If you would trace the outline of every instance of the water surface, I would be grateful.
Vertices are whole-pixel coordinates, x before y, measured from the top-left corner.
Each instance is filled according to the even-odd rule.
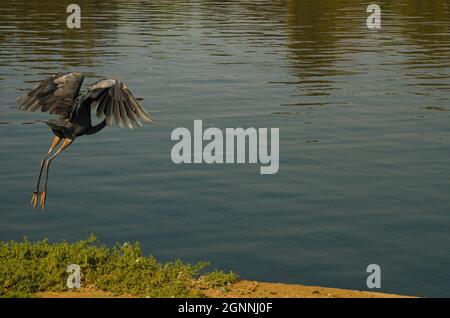
[[[163,260],[210,261],[215,267],[236,271],[248,279],[365,289],[366,266],[374,262],[382,267],[382,291],[425,296],[450,296],[449,212],[450,98],[450,10],[448,1],[377,1],[382,9],[382,30],[372,32],[366,28],[366,1],[140,1],[136,0],[76,1],[82,8],[82,30],[70,30],[65,27],[65,2],[28,0],[0,7],[0,203],[0,240],[42,239],[75,241],[94,233],[109,245],[117,241],[140,241],[145,252]],[[157,121],[155,125],[131,131],[114,128],[80,139],[53,164],[49,186],[48,208],[45,213],[31,211],[29,203],[41,157],[47,152],[52,136],[47,128],[33,120],[47,118],[45,114],[23,113],[15,109],[16,99],[39,80],[58,71],[80,71],[88,73],[87,84],[106,76],[120,76]],[[280,127],[280,171],[275,175],[260,175],[257,165],[174,165],[170,158],[170,132],[177,127],[192,127],[194,119],[202,119],[205,127]]]

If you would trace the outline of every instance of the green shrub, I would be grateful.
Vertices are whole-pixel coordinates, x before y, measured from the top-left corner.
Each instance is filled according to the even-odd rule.
[[[237,274],[233,272],[225,273],[223,271],[215,270],[213,272],[207,273],[200,277],[198,281],[198,286],[199,286],[203,289],[214,288],[225,287],[238,281],[238,276]]]
[[[131,244],[127,243],[109,248],[101,244],[94,235],[87,239],[73,243],[64,242],[56,243],[49,243],[46,239],[32,243],[25,239],[21,242],[0,242],[0,297],[33,297],[37,292],[50,291],[67,291],[66,281],[68,276],[66,271],[69,264],[78,264],[81,269],[81,280],[82,286],[91,286],[117,294],[125,294],[149,297],[201,297],[202,295],[195,282],[202,281],[212,287],[218,287],[236,280],[237,276],[233,273],[227,274],[219,271],[215,271],[201,275],[201,273],[208,264],[203,262],[196,265],[185,264],[179,260],[167,263],[159,263],[153,256],[147,257],[142,255],[141,246],[137,243]]]

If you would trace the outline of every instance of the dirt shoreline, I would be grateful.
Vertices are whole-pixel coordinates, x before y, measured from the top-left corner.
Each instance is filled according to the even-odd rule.
[[[372,292],[331,288],[293,284],[259,282],[255,281],[242,280],[224,288],[214,288],[202,290],[206,297],[213,298],[410,298],[413,296],[406,296],[376,292]],[[41,292],[36,294],[37,297],[48,298],[133,298],[136,296],[126,295],[115,295],[109,292],[99,290],[90,288],[83,288],[74,291],[56,292]]]

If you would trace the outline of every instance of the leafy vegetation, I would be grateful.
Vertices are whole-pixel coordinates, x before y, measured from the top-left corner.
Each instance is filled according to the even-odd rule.
[[[68,290],[66,283],[69,274],[66,272],[68,264],[76,264],[80,266],[82,275],[81,280],[82,286],[89,286],[116,294],[126,294],[147,297],[199,297],[203,296],[201,289],[208,288],[219,288],[238,280],[237,275],[216,270],[205,274],[204,270],[209,264],[204,262],[194,265],[184,263],[179,260],[167,263],[160,263],[153,257],[143,256],[139,243],[129,244],[117,244],[113,247],[109,248],[99,242],[94,235],[87,239],[73,243],[68,242],[50,243],[46,240],[31,242],[25,239],[21,242],[0,242],[0,297],[33,297],[37,292],[50,291],[64,291]]]
[[[226,289],[226,287],[238,281],[238,276],[235,272],[224,273],[223,271],[215,270],[211,272],[203,275],[197,281],[197,286],[202,289],[215,288],[221,288]]]

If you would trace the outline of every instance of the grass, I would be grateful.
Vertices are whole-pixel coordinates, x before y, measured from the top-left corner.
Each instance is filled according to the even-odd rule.
[[[37,292],[52,291],[58,292],[68,290],[66,282],[69,275],[66,271],[69,264],[78,264],[81,269],[81,282],[82,288],[88,286],[118,294],[125,294],[146,297],[203,297],[202,289],[213,288],[223,288],[239,279],[234,272],[227,273],[217,270],[210,272],[204,271],[209,263],[202,262],[195,265],[188,264],[178,260],[166,263],[160,263],[152,256],[143,256],[139,243],[131,243],[117,244],[110,248],[100,243],[94,235],[87,239],[73,243],[66,242],[50,243],[46,240],[30,242],[26,239],[20,242],[0,242],[0,297],[34,297]]]

